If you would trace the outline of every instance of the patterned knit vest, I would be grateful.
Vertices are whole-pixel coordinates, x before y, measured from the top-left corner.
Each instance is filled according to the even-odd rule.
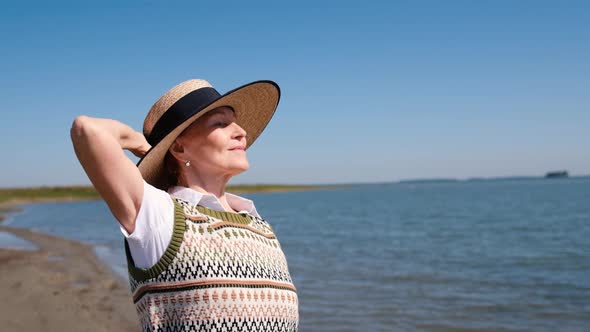
[[[171,241],[164,254],[154,266],[144,269],[135,267],[126,240],[125,245],[132,296],[143,331],[298,331],[298,297],[290,276],[285,256],[270,226],[264,219],[244,214],[217,211],[200,206],[196,206],[178,198],[172,197],[174,204],[174,229]]]

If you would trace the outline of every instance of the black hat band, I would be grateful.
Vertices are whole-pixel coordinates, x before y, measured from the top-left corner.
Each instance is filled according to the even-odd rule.
[[[173,130],[185,121],[205,108],[212,103],[219,99],[221,96],[213,87],[204,87],[193,91],[178,100],[165,112],[156,123],[147,139],[148,143],[152,146],[156,145]]]

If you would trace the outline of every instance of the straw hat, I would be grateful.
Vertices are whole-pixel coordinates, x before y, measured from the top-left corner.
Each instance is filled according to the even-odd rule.
[[[208,112],[220,106],[229,106],[235,111],[236,121],[246,132],[248,137],[246,149],[251,146],[264,129],[272,117],[277,107],[280,97],[280,88],[275,82],[266,80],[257,81],[241,86],[222,95],[215,90],[208,81],[198,79],[194,79],[183,82],[169,90],[152,106],[145,119],[142,132],[152,147],[137,164],[140,171],[145,181],[158,188],[166,191],[169,186],[164,163],[164,158],[169,148],[178,136],[196,120]]]

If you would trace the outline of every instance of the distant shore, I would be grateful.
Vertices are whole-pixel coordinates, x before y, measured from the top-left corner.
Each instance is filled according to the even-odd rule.
[[[508,176],[506,177],[483,177],[459,178],[430,178],[408,179],[400,180],[391,183],[409,184],[428,183],[443,183],[466,182],[474,182],[497,181],[508,181],[531,180],[543,180],[552,179],[545,176]],[[563,177],[563,179],[590,179],[590,175],[576,175],[574,176]]]
[[[0,222],[4,220],[6,214],[13,212],[19,211],[19,205],[32,203],[49,202],[83,201],[92,200],[100,200],[101,198],[96,190],[91,186],[56,186],[54,187],[7,188],[0,188]],[[284,185],[263,184],[259,185],[234,185],[226,187],[226,191],[237,194],[256,193],[270,193],[294,191],[302,191],[326,189],[332,189],[346,187],[337,185],[331,186],[295,185]]]

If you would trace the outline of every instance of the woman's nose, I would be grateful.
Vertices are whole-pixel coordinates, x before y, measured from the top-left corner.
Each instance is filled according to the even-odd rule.
[[[244,136],[244,138],[247,134],[247,132],[240,126],[235,122],[232,123],[232,124],[234,127],[234,137],[240,137]]]

